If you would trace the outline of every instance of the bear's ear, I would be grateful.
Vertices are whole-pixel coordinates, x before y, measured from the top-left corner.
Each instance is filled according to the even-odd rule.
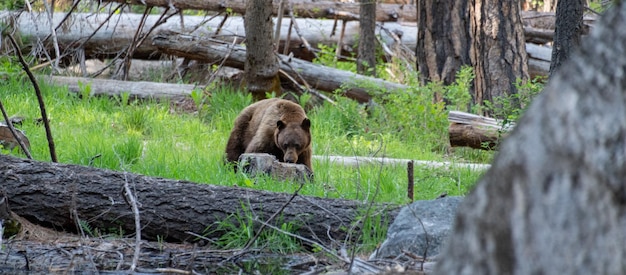
[[[284,129],[286,125],[285,124],[282,120],[278,120],[277,123],[277,128],[280,130]]]
[[[310,120],[307,118],[305,118],[302,123],[302,125],[301,125],[303,129],[309,130],[310,126]]]

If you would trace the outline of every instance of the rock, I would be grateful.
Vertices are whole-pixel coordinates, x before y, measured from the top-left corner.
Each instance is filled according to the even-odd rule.
[[[301,164],[297,164],[280,162],[273,155],[265,153],[247,153],[241,155],[238,162],[238,170],[242,171],[252,177],[263,174],[266,174],[275,179],[284,181],[285,180],[291,180],[303,183],[312,180],[313,174],[307,166]]]
[[[439,253],[442,242],[448,235],[451,230],[454,217],[458,204],[464,199],[461,197],[444,197],[438,199],[426,201],[417,201],[403,208],[392,223],[388,230],[386,239],[380,247],[370,257],[370,259],[396,258],[398,256],[403,255],[403,251],[409,251],[418,256],[423,256],[426,249],[428,258]]]

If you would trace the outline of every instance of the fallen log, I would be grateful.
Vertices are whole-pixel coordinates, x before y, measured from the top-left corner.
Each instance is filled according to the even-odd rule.
[[[448,117],[450,123],[448,132],[451,147],[460,147],[464,146],[476,149],[489,150],[493,150],[497,149],[498,145],[502,140],[514,126],[513,122],[503,127],[503,121],[496,119],[477,115],[458,111],[450,111]]]
[[[360,3],[324,1],[290,0],[287,10],[290,10],[299,17],[304,18],[321,18],[349,20],[358,20],[358,16],[360,9]],[[246,0],[231,0],[227,1],[219,0],[198,1],[178,0],[106,0],[106,2],[114,2],[148,6],[171,7],[181,10],[188,9],[224,12],[228,9],[232,13],[245,14],[246,10],[245,5]],[[416,7],[413,5],[399,4],[377,4],[376,11],[376,21],[382,22],[399,21],[416,21]],[[273,15],[277,16],[279,8],[279,1],[273,1]]]
[[[190,96],[194,89],[200,89],[204,88],[189,84],[175,84],[154,82],[142,81],[125,81],[108,79],[56,76],[45,76],[44,78],[47,83],[52,85],[68,87],[68,91],[81,94],[88,86],[90,91],[90,96],[107,96],[111,97],[120,96],[124,93],[128,93],[131,99],[176,99]]]
[[[197,242],[197,238],[189,232],[213,239],[226,233],[216,229],[216,222],[230,222],[239,226],[238,218],[246,220],[246,215],[253,215],[261,220],[266,220],[288,202],[293,194],[279,193],[235,187],[219,186],[166,179],[67,164],[52,163],[23,159],[0,154],[0,181],[13,212],[35,224],[76,233],[78,224],[86,222],[93,228],[115,228],[125,232],[135,232],[133,214],[124,194],[124,184],[128,183],[139,204],[142,230],[140,235],[147,240],[160,240],[176,242]],[[362,214],[366,206],[361,202],[339,199],[328,199],[304,196],[298,196],[282,210],[280,221],[272,221],[271,224],[290,223],[297,225],[296,234],[325,243],[344,239],[349,229]],[[394,205],[375,204],[376,212],[386,221],[391,221],[397,212]]]
[[[383,91],[403,90],[408,88],[408,86],[329,67],[278,54],[280,62],[280,69],[299,81],[304,80],[314,89],[331,92],[341,89],[345,89],[344,95],[360,102],[367,102],[372,98],[368,91],[374,85],[380,87]],[[208,62],[217,62],[226,59],[224,65],[236,68],[243,69],[246,56],[245,48],[239,45],[227,44],[219,41],[206,38],[182,35],[167,31],[162,31],[153,38],[152,42],[161,52],[181,57]]]

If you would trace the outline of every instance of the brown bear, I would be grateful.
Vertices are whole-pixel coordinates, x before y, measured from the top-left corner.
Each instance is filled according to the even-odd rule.
[[[236,119],[226,147],[227,161],[236,163],[242,153],[268,153],[275,156],[280,161],[291,163],[305,164],[312,171],[311,159],[312,155],[310,127],[310,121],[301,106],[288,100],[276,98],[260,100],[245,108]]]

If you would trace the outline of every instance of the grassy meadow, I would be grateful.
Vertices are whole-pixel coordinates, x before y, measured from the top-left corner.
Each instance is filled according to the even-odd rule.
[[[82,94],[70,93],[66,88],[48,86],[41,82],[59,162],[76,164],[215,185],[237,186],[281,192],[293,192],[298,186],[289,182],[278,182],[268,178],[250,179],[244,175],[235,173],[223,161],[224,149],[234,120],[240,110],[252,102],[249,96],[224,87],[212,89],[209,96],[194,95],[200,111],[194,113],[176,112],[169,102],[144,101],[140,102],[129,100],[127,94],[114,98],[88,96],[90,87],[86,84]],[[328,104],[306,109],[312,123],[313,149],[315,155],[367,156],[461,162],[489,162],[493,153],[456,147],[452,154],[447,146],[447,113],[443,105],[431,103],[427,88],[384,97],[386,104],[369,109],[348,99],[336,97],[337,105]],[[340,198],[401,204],[407,203],[407,174],[405,165],[361,165],[357,167],[345,167],[322,159],[314,159],[315,182],[304,187],[301,194],[321,197]],[[34,121],[41,116],[32,85],[24,78],[15,76],[3,80],[4,91],[2,100],[8,113],[26,118],[20,129],[24,130],[30,141],[32,154],[36,160],[50,161],[44,127]],[[415,166],[415,200],[432,199],[445,192],[450,195],[464,195],[483,172],[462,168],[431,168]]]

